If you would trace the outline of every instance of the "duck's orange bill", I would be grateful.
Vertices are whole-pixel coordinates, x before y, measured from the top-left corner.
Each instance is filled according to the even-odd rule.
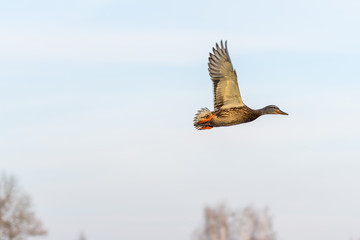
[[[279,114],[286,115],[288,115],[288,113],[284,112],[280,110],[279,109]]]

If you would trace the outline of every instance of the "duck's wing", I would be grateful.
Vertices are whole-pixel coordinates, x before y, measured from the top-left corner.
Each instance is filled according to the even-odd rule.
[[[213,53],[210,53],[209,61],[208,66],[209,73],[213,82],[214,92],[214,106],[215,110],[227,108],[238,107],[244,106],[240,93],[238,85],[236,72],[233,68],[227,47],[227,41],[225,41],[225,48],[224,46],[222,40],[219,46],[216,42],[216,48],[217,49],[213,48]]]

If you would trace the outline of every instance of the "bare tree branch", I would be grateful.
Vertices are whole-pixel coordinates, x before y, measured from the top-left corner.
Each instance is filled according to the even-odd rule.
[[[25,237],[46,235],[46,231],[43,227],[41,221],[36,218],[34,213],[31,209],[31,201],[30,196],[20,190],[14,177],[10,176],[10,177],[3,173],[0,177],[0,240],[22,240],[26,238]]]
[[[240,211],[231,211],[223,204],[213,208],[207,206],[204,211],[204,226],[196,231],[194,234],[194,240],[275,240],[275,233],[272,228],[272,220],[268,213],[267,209],[260,212],[250,206]]]

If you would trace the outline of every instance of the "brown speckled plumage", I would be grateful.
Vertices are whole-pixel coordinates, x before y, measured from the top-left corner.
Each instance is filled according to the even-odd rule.
[[[246,106],[241,106],[243,107],[238,107],[226,109],[224,109],[213,112],[214,116],[210,122],[214,127],[217,126],[229,126],[248,122],[252,121],[259,117],[261,114],[257,111],[253,110],[250,108]]]
[[[212,113],[208,108],[203,108],[195,115],[194,122],[194,127],[201,130],[204,129],[210,129],[214,127],[228,126],[235,125],[252,121],[265,114],[280,114],[287,115],[287,114],[274,105],[270,105],[261,109],[254,110],[246,106],[242,101],[238,85],[236,72],[233,68],[227,47],[227,43],[225,40],[225,47],[221,40],[220,45],[216,44],[216,48],[213,48],[213,53],[210,53],[209,62],[209,73],[213,82],[214,92],[214,110]]]

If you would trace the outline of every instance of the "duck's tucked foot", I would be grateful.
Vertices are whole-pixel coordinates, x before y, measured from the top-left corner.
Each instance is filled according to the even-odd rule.
[[[202,129],[211,129],[212,127],[211,120],[214,116],[212,112],[208,109],[207,108],[203,108],[199,110],[195,116],[194,121],[194,127],[199,130]]]
[[[212,114],[209,118],[199,121],[198,124],[205,123],[205,122],[209,122],[214,116],[214,114]]]
[[[205,126],[200,128],[198,129],[200,130],[204,130],[210,129],[214,128],[210,126]]]

